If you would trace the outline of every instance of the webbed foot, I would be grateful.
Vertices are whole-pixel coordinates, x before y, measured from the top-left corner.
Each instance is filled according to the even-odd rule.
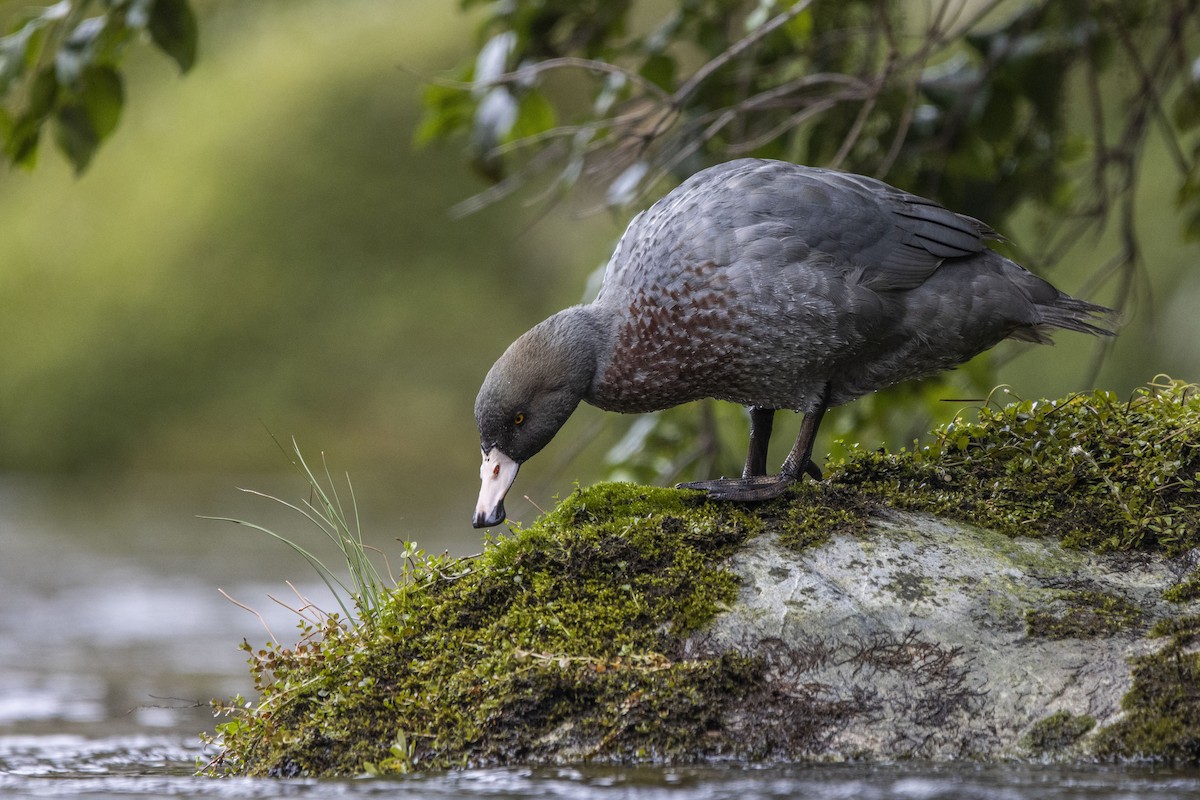
[[[701,490],[707,492],[709,499],[736,501],[740,502],[770,500],[779,496],[797,479],[785,474],[770,476],[763,475],[744,478],[725,478],[677,484],[677,488]]]

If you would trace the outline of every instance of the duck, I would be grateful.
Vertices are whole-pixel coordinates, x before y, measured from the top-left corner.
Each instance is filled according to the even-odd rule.
[[[482,455],[481,487],[472,523],[475,528],[493,527],[506,519],[504,500],[522,464],[545,448],[582,401],[611,412],[647,413],[706,398],[737,403],[750,410],[749,446],[742,475],[678,484],[718,500],[749,502],[776,498],[805,474],[820,481],[822,472],[812,459],[814,441],[825,411],[892,384],[948,370],[1008,339],[1047,344],[1056,328],[1107,337],[1115,334],[1112,309],[1069,296],[987,245],[1000,237],[985,223],[871,177],[768,159],[738,159],[699,171],[631,220],[606,266],[601,287],[593,302],[569,307],[537,324],[510,345],[487,372],[474,405]],[[803,414],[799,434],[777,473],[768,474],[767,453],[775,414],[782,409]]]

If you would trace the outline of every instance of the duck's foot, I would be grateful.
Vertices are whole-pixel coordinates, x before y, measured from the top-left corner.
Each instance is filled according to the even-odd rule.
[[[769,500],[782,495],[788,487],[797,479],[785,474],[770,476],[756,476],[745,478],[725,478],[677,484],[677,488],[702,490],[706,492],[711,499],[743,502]]]

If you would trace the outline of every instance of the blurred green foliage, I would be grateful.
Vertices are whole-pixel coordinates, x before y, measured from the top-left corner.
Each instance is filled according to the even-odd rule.
[[[1094,149],[1125,149],[1096,130],[1081,130],[1069,120],[1074,91],[1104,89],[1092,113],[1134,117],[1161,110],[1157,104],[1176,79],[1187,84],[1175,97],[1174,124],[1183,132],[1200,125],[1200,91],[1183,43],[1196,24],[1196,3],[1191,1],[1089,0],[915,4],[903,1],[681,0],[672,4],[546,0],[503,2],[463,0],[463,8],[485,8],[477,53],[458,68],[455,79],[428,87],[422,139],[469,130],[472,158],[484,173],[507,179],[533,166],[545,170],[549,150],[563,169],[555,178],[566,188],[602,160],[611,199],[627,203],[653,190],[656,177],[685,175],[743,154],[832,166],[881,177],[998,224],[1023,201],[1032,199],[1056,212],[1068,212],[1080,181],[1069,170]]]
[[[332,451],[356,474],[388,470],[397,488],[408,479],[437,482],[427,462],[436,452],[442,473],[473,484],[479,463],[470,413],[474,390],[492,358],[522,329],[528,313],[546,313],[578,294],[577,276],[597,263],[589,234],[578,231],[569,246],[558,232],[562,221],[535,225],[517,210],[495,209],[457,222],[446,209],[473,189],[471,177],[452,151],[413,152],[409,139],[418,119],[418,79],[395,68],[428,69],[457,58],[453,9],[413,17],[377,0],[332,4],[293,1],[217,6],[204,19],[206,54],[187,81],[175,81],[154,52],[132,53],[127,75],[137,85],[121,131],[80,179],[60,158],[44,158],[35,172],[10,172],[0,199],[0,470],[90,471],[120,468],[225,471],[287,467],[263,429]]]
[[[1024,0],[1020,2],[905,2],[901,0],[681,0],[671,3],[579,3],[572,0],[463,1],[463,8],[485,10],[476,53],[449,80],[427,87],[422,139],[469,131],[471,156],[483,173],[509,180],[556,165],[555,180],[565,189],[598,169],[608,181],[609,199],[624,205],[654,191],[658,177],[682,178],[703,167],[746,154],[831,166],[881,177],[1000,226],[1022,202],[1033,201],[1056,214],[1079,212],[1076,194],[1117,164],[1093,164],[1100,172],[1076,170],[1081,161],[1137,154],[1149,115],[1162,114],[1164,95],[1178,83],[1171,120],[1180,133],[1200,127],[1200,81],[1185,45],[1197,32],[1197,3],[1190,0]],[[1072,119],[1071,111],[1085,109],[1101,119]]]
[[[144,36],[176,62],[182,73],[191,69],[196,57],[198,30],[196,19],[188,0],[64,0],[42,8],[23,9],[9,34],[0,38],[0,136],[3,158],[26,167],[34,165],[43,128],[53,122],[55,142],[79,173],[87,167],[100,143],[116,129],[125,100],[121,66],[129,45]]]

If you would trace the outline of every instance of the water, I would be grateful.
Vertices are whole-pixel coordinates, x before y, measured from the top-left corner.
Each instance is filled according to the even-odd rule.
[[[485,769],[393,779],[327,780],[208,779],[191,776],[189,767],[196,748],[161,737],[140,735],[94,740],[68,735],[0,738],[6,768],[0,776],[0,795],[29,797],[114,798],[178,797],[191,798],[332,798],[355,797],[455,798],[628,798],[686,800],[743,800],[761,798],[820,800],[1177,800],[1200,797],[1200,778],[1193,774],[1138,768],[1070,768],[1022,765],[988,766],[923,764],[779,766],[774,767]]]
[[[926,764],[673,768],[486,769],[388,780],[294,781],[196,778],[195,765],[208,759],[198,735],[213,726],[208,700],[251,691],[241,640],[265,642],[268,628],[285,641],[294,634],[295,614],[270,598],[298,606],[286,580],[324,609],[334,605],[305,564],[273,540],[245,529],[196,519],[194,514],[222,514],[253,520],[290,533],[308,534],[290,515],[232,489],[246,483],[295,500],[296,483],[235,479],[170,481],[146,477],[121,486],[59,487],[11,479],[0,481],[0,797],[136,798],[403,797],[452,798],[762,798],[964,800],[1200,798],[1200,771],[1144,767]],[[447,526],[441,546],[463,553],[479,546],[474,534]],[[261,619],[221,597],[218,587],[257,611]]]

